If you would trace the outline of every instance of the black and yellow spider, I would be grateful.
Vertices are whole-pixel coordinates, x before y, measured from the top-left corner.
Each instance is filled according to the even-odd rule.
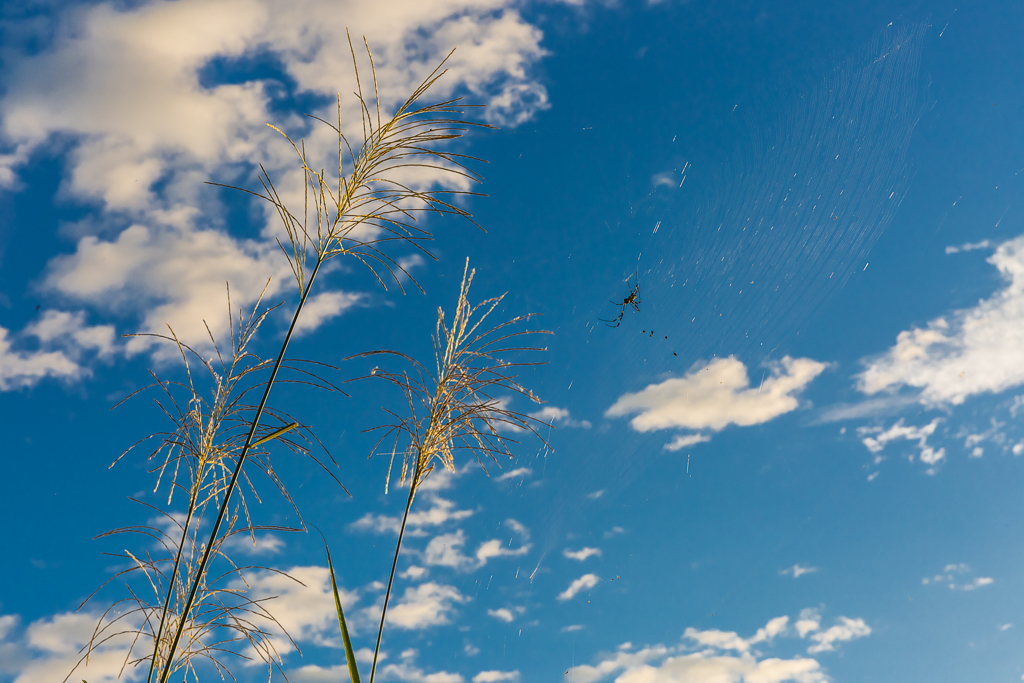
[[[605,322],[607,326],[615,328],[619,326],[624,315],[627,305],[639,313],[639,305],[641,301],[639,287],[639,278],[637,272],[633,278],[636,282],[630,288],[630,294],[620,302],[610,301],[613,305],[620,307],[620,312],[613,320],[599,319],[601,322]],[[629,279],[626,280],[628,285]]]

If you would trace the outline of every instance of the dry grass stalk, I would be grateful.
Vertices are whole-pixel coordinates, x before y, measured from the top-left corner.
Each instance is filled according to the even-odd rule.
[[[244,641],[270,666],[281,663],[264,625],[277,623],[261,602],[247,599],[245,572],[264,567],[240,567],[228,556],[229,541],[240,541],[243,533],[255,544],[257,531],[293,529],[255,526],[251,520],[248,497],[260,501],[255,484],[246,471],[244,488],[239,488],[223,533],[215,541],[211,553],[224,568],[218,575],[198,574],[199,559],[204,550],[201,530],[206,519],[223,505],[231,474],[237,466],[255,407],[247,398],[264,384],[260,378],[271,365],[248,348],[270,308],[257,315],[258,303],[246,320],[239,310],[237,325],[231,313],[229,297],[230,358],[225,359],[211,333],[217,360],[208,360],[176,338],[172,329],[168,336],[152,335],[176,345],[183,363],[185,382],[164,381],[153,375],[155,382],[142,390],[156,388],[162,395],[155,400],[174,428],[152,435],[132,446],[115,461],[145,442],[156,440],[158,445],[148,454],[157,478],[154,493],[167,488],[166,510],[140,502],[158,514],[157,523],[119,528],[102,535],[138,534],[156,546],[134,553],[127,550],[117,556],[129,565],[110,579],[125,578],[130,596],[107,608],[81,660],[85,664],[95,648],[115,638],[132,637],[124,666],[149,662],[151,673],[167,666],[171,673],[183,670],[198,680],[193,659],[207,659],[223,675],[232,676],[220,656],[239,653],[231,646]],[[275,411],[266,411],[278,427],[260,427],[258,440],[249,447],[248,459],[290,503],[292,497],[275,473],[266,444],[277,440],[293,452],[313,458],[333,478],[334,474],[308,448],[312,434],[289,416]],[[305,377],[299,381],[329,389],[335,388],[300,368]],[[189,588],[194,582],[200,585],[190,610],[184,609]],[[184,514],[170,513],[176,497],[186,499]],[[172,655],[171,636],[180,629],[182,638]],[[147,654],[132,658],[137,646],[148,641]],[[141,578],[142,589],[132,583],[132,578]]]
[[[506,408],[507,399],[497,394],[521,395],[537,404],[541,400],[519,383],[514,372],[519,368],[542,364],[538,362],[507,362],[500,357],[510,353],[547,350],[518,344],[518,339],[524,335],[551,333],[546,331],[511,329],[518,323],[527,321],[532,315],[518,316],[489,328],[483,325],[505,295],[471,305],[467,296],[476,270],[470,271],[468,258],[454,315],[448,324],[440,307],[433,339],[435,360],[432,371],[402,353],[376,352],[361,355],[393,354],[402,357],[412,365],[412,372],[391,372],[377,368],[370,374],[400,387],[406,399],[408,412],[405,417],[385,409],[397,421],[379,428],[386,430],[376,446],[390,437],[394,438],[387,480],[389,484],[395,457],[401,452],[401,471],[398,483],[407,485],[409,490],[383,605],[370,679],[373,683],[388,605],[408,517],[418,489],[438,464],[454,472],[457,451],[470,451],[484,469],[486,458],[498,463],[500,456],[513,457],[508,445],[517,441],[502,432],[537,434],[533,425],[538,422],[527,415]]]
[[[384,115],[377,94],[376,74],[368,47],[375,98],[369,102],[363,96],[355,52],[350,42],[363,130],[363,143],[354,149],[342,131],[340,96],[337,125],[317,119],[334,130],[338,140],[337,177],[310,166],[303,141],[297,143],[279,130],[295,150],[304,176],[304,207],[300,213],[289,210],[266,170],[261,167],[262,192],[243,191],[270,203],[281,221],[288,243],[278,240],[300,290],[294,313],[276,359],[255,362],[236,374],[219,375],[195,353],[215,379],[214,397],[209,406],[195,389],[189,369],[187,406],[182,409],[171,399],[172,410],[164,410],[177,426],[164,443],[166,457],[159,476],[170,474],[173,488],[188,491],[189,507],[176,541],[170,537],[173,560],[132,557],[132,571],[143,571],[158,599],[149,603],[132,594],[138,608],[131,612],[145,624],[137,630],[153,638],[153,653],[134,662],[150,661],[149,682],[166,683],[173,672],[190,669],[192,656],[227,650],[227,641],[201,647],[198,634],[210,634],[207,623],[233,629],[251,643],[270,644],[265,634],[231,618],[245,611],[220,610],[218,620],[204,620],[205,611],[220,595],[208,575],[212,559],[223,558],[225,540],[233,533],[254,530],[238,482],[251,484],[245,463],[252,462],[279,483],[261,459],[266,438],[281,436],[285,429],[269,430],[261,424],[266,414],[281,422],[281,416],[266,405],[283,366],[291,338],[322,266],[335,256],[349,256],[368,266],[383,286],[387,275],[400,285],[399,272],[409,274],[382,249],[390,242],[408,243],[425,252],[421,243],[432,236],[416,224],[417,214],[426,211],[469,218],[468,212],[454,204],[451,196],[473,193],[435,189],[419,190],[396,181],[396,174],[407,168],[425,169],[473,183],[480,178],[463,165],[468,158],[445,148],[476,124],[462,120],[458,98],[424,106],[419,101],[445,72],[441,63],[390,117]],[[242,389],[238,382],[259,370],[261,380]],[[254,406],[244,402],[242,397],[257,389],[263,392]],[[200,542],[200,525],[212,517],[206,542]],[[111,627],[100,624],[94,642],[102,642]],[[247,522],[245,529],[235,529],[239,509]],[[179,345],[185,360],[192,351],[172,336],[171,341]],[[190,477],[188,485],[178,486],[178,475]],[[234,568],[216,580],[241,572]],[[263,606],[240,602],[254,611]],[[247,344],[252,335],[239,333]],[[312,384],[323,384],[313,375]],[[258,324],[246,330],[254,334]]]

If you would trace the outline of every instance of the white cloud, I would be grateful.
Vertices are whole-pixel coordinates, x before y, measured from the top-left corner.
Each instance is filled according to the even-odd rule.
[[[810,636],[812,654],[834,650],[836,644],[867,636],[872,631],[862,620],[839,617],[836,625],[825,631],[820,631],[816,610],[804,610],[795,628],[789,628],[789,618],[785,616],[773,618],[752,637],[746,639],[731,631],[686,629],[683,638],[688,641],[676,646],[655,645],[633,652],[631,643],[623,643],[615,653],[603,655],[599,663],[575,666],[568,673],[576,683],[591,683],[614,676],[616,683],[773,683],[827,683],[831,680],[816,659],[799,656],[791,658],[768,657],[753,648],[753,644],[771,645],[774,638],[784,635]]]
[[[497,477],[496,476],[496,481],[505,481],[511,479],[524,478],[532,474],[532,469],[527,467],[521,467],[509,471]]]
[[[987,261],[996,267],[1006,283],[1005,287],[972,308],[955,311],[949,315],[932,320],[924,327],[900,332],[895,345],[882,355],[865,361],[866,368],[857,378],[858,389],[869,395],[909,387],[916,389],[920,401],[927,405],[961,404],[970,396],[985,393],[997,393],[1024,383],[1024,235],[1001,244]]]
[[[487,612],[488,615],[504,622],[509,623],[513,621],[515,617],[509,609],[501,608],[496,610],[488,609]]]
[[[664,445],[663,448],[670,451],[677,451],[690,446],[700,443],[708,442],[712,439],[709,435],[699,434],[691,434],[689,435],[676,435],[670,443]]]
[[[90,326],[85,323],[85,313],[81,311],[74,313],[47,309],[39,319],[25,327],[25,333],[35,337],[44,343],[55,343],[69,346],[73,354],[77,349],[93,350],[101,357],[111,356],[116,350],[115,341],[116,334],[113,325],[102,325]]]
[[[349,675],[347,662],[326,668],[316,665],[307,665],[287,671],[288,680],[297,683],[335,683],[347,680]],[[373,651],[366,647],[355,650],[355,661],[368,666],[373,660]],[[378,663],[387,658],[387,652],[381,651],[378,657]]]
[[[427,534],[425,527],[434,527],[464,519],[472,515],[474,511],[454,509],[456,504],[449,500],[434,496],[429,499],[430,507],[426,509],[410,512],[407,522],[406,534],[412,536],[423,536]],[[352,529],[362,531],[371,531],[377,533],[398,533],[401,525],[401,518],[397,516],[377,515],[368,513],[348,526]],[[430,482],[439,473],[435,472],[426,482]]]
[[[944,567],[942,572],[929,577],[925,577],[921,580],[922,585],[936,585],[940,584],[947,585],[950,590],[971,591],[992,584],[995,580],[990,577],[976,577],[960,583],[964,577],[963,575],[972,573],[971,567],[965,563],[957,563],[955,564],[948,564]]]
[[[765,627],[759,628],[754,637],[747,642],[754,644],[772,640],[777,636],[784,633],[788,629],[789,616],[781,616],[769,620]]]
[[[285,541],[278,536],[268,533],[263,533],[255,536],[255,541],[252,535],[240,533],[232,536],[224,545],[230,550],[236,550],[252,556],[261,555],[271,555],[280,552],[285,546]]]
[[[991,244],[990,240],[985,239],[975,243],[967,243],[957,246],[948,246],[944,249],[946,254],[955,254],[957,253],[989,248]]]
[[[96,229],[113,237],[82,236],[74,253],[51,261],[44,285],[51,291],[112,314],[142,316],[142,331],[161,332],[169,322],[186,343],[206,345],[205,318],[216,336],[225,333],[224,282],[230,280],[235,306],[251,306],[271,275],[271,296],[290,286],[290,275],[273,239],[279,230],[269,211],[245,241],[221,230],[224,213],[217,192],[203,186],[204,180],[221,180],[251,186],[256,162],[266,165],[284,197],[301,207],[301,175],[295,171],[290,147],[265,123],[271,120],[297,135],[306,134],[314,167],[329,167],[330,135],[293,113],[282,114],[266,81],[223,84],[200,83],[204,67],[216,59],[232,59],[264,51],[278,60],[298,91],[324,98],[311,113],[332,119],[334,95],[355,90],[344,30],[367,35],[374,53],[382,108],[391,111],[454,45],[459,47],[432,95],[440,100],[467,90],[472,101],[490,104],[483,115],[491,122],[514,125],[549,107],[546,90],[530,73],[544,54],[541,31],[524,19],[508,0],[394,0],[369,4],[346,0],[180,0],[172,3],[144,0],[132,4],[102,2],[61,11],[48,38],[30,53],[5,55],[5,91],[0,103],[0,142],[11,152],[0,157],[0,185],[16,185],[18,169],[57,135],[70,143],[63,193],[102,206]],[[304,325],[308,328],[351,304],[334,294],[318,300]],[[357,104],[343,98],[343,118],[351,133],[360,128]],[[438,176],[413,168],[402,179],[417,188],[431,184]],[[132,350],[147,348],[145,340],[135,339]],[[417,263],[399,254],[401,264]]]
[[[75,381],[92,373],[83,363],[83,357],[88,353],[100,358],[110,358],[118,349],[114,327],[110,325],[86,325],[84,311],[73,312],[46,310],[12,339],[8,329],[0,326],[0,392],[33,386],[46,377]],[[34,338],[36,343],[28,342],[29,338]]]
[[[530,533],[527,527],[513,518],[509,518],[505,520],[505,524],[515,533],[525,540],[529,540],[530,536]]]
[[[479,567],[484,566],[489,560],[494,558],[523,556],[528,553],[533,545],[527,543],[520,547],[516,548],[512,548],[505,546],[500,540],[492,539],[481,544],[477,549],[475,555]]]
[[[799,615],[799,619],[795,622],[794,626],[800,638],[805,638],[807,634],[817,630],[820,628],[821,617],[819,611],[813,608],[808,608],[801,611]]]
[[[636,652],[620,651],[606,657],[596,665],[580,665],[573,667],[565,677],[568,681],[570,676],[573,683],[592,683],[608,676],[618,671],[626,670],[627,674],[633,670],[644,669],[648,661],[665,656],[670,650],[661,644],[653,647],[648,647]],[[615,681],[623,681],[621,675]]]
[[[604,532],[604,538],[610,538],[620,534],[624,534],[626,530],[622,527],[618,526],[614,526],[608,531]]]
[[[358,304],[365,298],[363,294],[332,291],[326,291],[311,297],[304,306],[302,314],[295,328],[295,333],[300,335],[316,329],[324,322],[340,315],[348,309]]]
[[[562,627],[561,632],[573,632],[581,630],[584,628],[583,626],[578,624],[569,625]]]
[[[405,683],[463,683],[463,678],[460,674],[443,671],[427,674],[422,670],[407,663],[391,664],[381,669],[380,674],[382,680],[393,680]]]
[[[438,535],[430,540],[424,552],[424,561],[426,565],[453,567],[457,569],[466,568],[474,564],[472,558],[463,554],[462,549],[465,545],[466,539],[463,530],[459,529],[455,533]]]
[[[577,551],[571,551],[568,549],[563,549],[563,555],[568,558],[579,561],[583,561],[592,556],[596,556],[600,557],[602,555],[602,551],[598,548],[589,547],[585,547]]]
[[[415,580],[419,580],[425,577],[429,572],[429,570],[423,567],[412,565],[403,572],[399,574],[400,578]]]
[[[4,640],[8,635],[17,625],[19,623],[19,619],[17,615],[9,614],[0,616],[0,641]]]
[[[136,680],[141,677],[141,670],[129,668],[121,674],[132,640],[131,633],[114,637],[93,653],[88,664],[76,668],[83,654],[82,648],[87,644],[99,620],[99,614],[81,612],[66,612],[43,618],[32,623],[21,633],[17,632],[18,618],[14,615],[0,616],[0,662],[0,671],[13,677],[13,683],[36,683],[65,680],[74,668],[75,680],[83,679],[103,683],[114,683],[119,680]]]
[[[794,579],[798,578],[803,575],[819,571],[819,567],[803,566],[796,564],[791,567],[781,570],[779,575],[792,575]]]
[[[277,621],[278,626],[263,619],[256,619],[261,627],[273,635],[272,641],[279,654],[284,655],[296,649],[289,637],[297,642],[310,642],[321,645],[340,646],[336,613],[328,568],[317,566],[298,566],[286,570],[287,576],[268,570],[259,570],[246,574],[246,581],[249,585],[248,597],[253,600],[266,600],[264,605]],[[352,608],[358,601],[358,594],[339,587],[339,595],[346,610],[346,615],[355,613]],[[353,621],[349,626],[358,631],[361,622]],[[233,587],[242,588],[241,581],[235,581]]]
[[[0,391],[29,387],[46,377],[69,379],[77,379],[86,371],[62,351],[13,351],[8,329],[0,327]]]
[[[750,644],[747,640],[742,638],[735,632],[726,632],[718,630],[711,630],[701,631],[692,627],[686,629],[684,633],[684,637],[694,641],[701,646],[706,647],[710,647],[721,650],[733,650],[739,652],[747,652],[750,648]]]
[[[732,356],[715,360],[705,366],[695,365],[682,378],[673,378],[651,385],[636,393],[625,393],[606,412],[607,417],[618,417],[638,413],[630,422],[633,429],[643,432],[673,428],[720,430],[731,424],[746,426],[760,424],[798,408],[796,395],[826,368],[825,364],[806,358],[794,359],[787,356],[768,366],[769,374],[756,388],[751,386],[746,367],[741,361]]]
[[[571,418],[570,413],[568,409],[551,406],[546,406],[538,411],[529,413],[529,416],[539,421],[549,424],[567,427],[571,427],[589,429],[593,425],[587,420],[578,421]]]
[[[861,619],[852,619],[840,616],[837,624],[824,631],[810,635],[810,639],[816,643],[807,650],[809,654],[815,654],[820,652],[833,651],[837,642],[844,642],[870,635],[873,630]]]
[[[451,618],[455,605],[467,602],[469,598],[462,595],[455,587],[431,582],[427,582],[418,586],[407,588],[402,598],[388,610],[388,623],[399,628],[409,630],[421,629],[425,627],[450,623]]]
[[[518,681],[521,673],[517,670],[511,671],[487,670],[489,671],[482,671],[473,677],[473,683],[498,683],[504,681]]]
[[[600,581],[596,574],[588,573],[573,581],[566,590],[558,594],[557,600],[562,601],[566,601],[572,599],[581,591],[593,588]]]
[[[460,529],[453,533],[439,535],[430,540],[424,552],[424,563],[428,565],[449,567],[462,570],[477,569],[486,565],[489,560],[496,558],[521,556],[527,554],[531,548],[531,544],[526,544],[517,548],[506,547],[501,540],[493,539],[480,543],[472,559],[464,554],[461,549],[465,546],[466,540],[464,531]]]
[[[885,431],[879,427],[864,427],[858,428],[858,435],[862,437],[862,442],[875,457],[875,464],[881,463],[882,458],[880,454],[890,441],[901,439],[912,441],[916,441],[921,461],[929,466],[933,466],[945,457],[945,448],[936,449],[927,444],[927,438],[934,434],[938,425],[942,422],[942,418],[935,418],[929,424],[920,427],[906,426],[902,418]],[[935,471],[930,469],[929,474]]]
[[[231,300],[235,309],[254,303],[267,285],[267,296],[275,296],[290,279],[289,269],[276,245],[250,240],[237,240],[217,230],[164,225],[147,226],[136,224],[122,231],[112,242],[88,235],[81,239],[74,254],[58,256],[50,262],[44,284],[45,289],[109,312],[144,308],[142,331],[167,334],[167,324],[183,342],[204,347],[210,343],[206,325],[219,337],[225,336],[228,326],[227,291],[225,283],[230,282]],[[156,344],[150,337],[135,337],[126,345],[130,352],[145,350]],[[169,345],[159,345],[156,353],[172,357],[178,351]]]

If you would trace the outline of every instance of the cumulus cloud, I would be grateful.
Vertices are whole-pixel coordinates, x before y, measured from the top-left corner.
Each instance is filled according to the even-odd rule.
[[[473,677],[473,683],[498,683],[504,681],[518,681],[521,673],[517,670],[509,671],[489,670],[487,671],[482,671]]]
[[[314,167],[329,167],[329,150],[335,146],[326,130],[313,127],[296,112],[282,113],[280,93],[300,92],[313,98],[311,113],[332,119],[335,93],[355,90],[350,61],[344,49],[346,28],[367,36],[375,56],[381,107],[391,111],[454,45],[459,47],[432,94],[440,100],[465,91],[473,101],[489,104],[483,117],[500,125],[516,125],[549,106],[546,90],[532,75],[533,66],[545,55],[541,31],[525,19],[508,0],[392,0],[368,5],[350,0],[179,0],[173,3],[146,0],[130,4],[101,2],[58,13],[53,30],[29,52],[5,55],[4,94],[0,101],[0,141],[9,153],[0,156],[0,185],[15,185],[20,167],[57,136],[68,143],[63,193],[101,207],[91,234],[82,235],[74,251],[51,261],[43,284],[48,291],[111,315],[141,316],[141,331],[161,332],[169,322],[184,342],[206,345],[204,318],[218,337],[225,331],[224,282],[230,280],[235,306],[251,306],[269,280],[272,297],[290,286],[291,276],[273,238],[281,232],[269,210],[246,238],[227,234],[218,192],[202,186],[210,178],[250,186],[257,161],[264,163],[284,197],[301,207],[302,180],[289,145],[264,124],[271,121],[307,140]],[[209,66],[260,54],[277,62],[285,74],[231,83],[210,81]],[[353,304],[352,295],[330,292],[316,300],[303,326],[310,329]],[[73,375],[55,356],[21,368],[14,385],[36,376]],[[359,134],[359,105],[344,97],[342,117],[349,132]],[[412,168],[401,179],[414,188],[437,183],[438,175]],[[146,339],[130,342],[133,352],[147,348]],[[417,265],[407,256],[395,254],[402,265]],[[455,190],[465,182],[452,176]]]
[[[92,636],[101,615],[84,612],[66,612],[39,619],[20,632],[17,628],[19,621],[15,615],[3,615],[0,619],[0,671],[13,677],[13,683],[35,683],[39,681],[64,681],[74,669],[76,678],[103,683],[114,683],[119,680],[138,680],[142,671],[128,669],[121,673],[132,642],[131,634],[116,636],[95,652],[88,663],[77,667],[82,656],[81,650]]]
[[[592,556],[601,556],[602,552],[599,548],[585,547],[577,551],[571,551],[567,548],[563,550],[563,555],[567,558],[579,561],[583,561]]]
[[[528,543],[516,548],[507,547],[502,541],[495,539],[488,540],[479,545],[472,558],[463,554],[462,549],[465,545],[466,541],[464,531],[460,529],[453,533],[439,535],[430,540],[423,554],[425,564],[429,565],[442,566],[465,570],[478,569],[486,565],[488,561],[495,558],[523,556],[528,553],[532,546]]]
[[[383,681],[392,680],[404,683],[463,683],[464,679],[460,674],[441,671],[429,674],[411,664],[404,662],[399,664],[390,664],[380,669],[380,676]]]
[[[456,605],[467,602],[469,598],[462,595],[456,587],[430,582],[407,588],[403,596],[389,609],[388,618],[390,624],[401,629],[412,630],[449,623]],[[379,617],[379,609],[375,612]]]
[[[558,594],[557,601],[567,601],[572,599],[581,591],[593,588],[599,582],[599,578],[596,574],[588,573],[573,581],[567,589]]]
[[[484,566],[491,558],[513,557],[522,556],[528,553],[532,546],[528,543],[516,548],[507,547],[500,541],[496,539],[491,539],[481,544],[476,550],[475,556],[480,567]]]
[[[636,414],[630,424],[636,431],[645,432],[674,428],[718,431],[731,424],[746,426],[760,424],[796,409],[799,404],[796,396],[827,367],[824,363],[805,358],[794,359],[788,356],[767,366],[768,374],[757,387],[751,386],[746,366],[733,356],[717,359],[706,365],[696,363],[682,378],[673,378],[651,385],[636,393],[625,393],[605,413],[609,418]],[[681,449],[692,436],[678,442]],[[673,449],[674,442],[667,447]]]
[[[501,621],[508,623],[512,622],[515,618],[512,612],[509,609],[501,608],[496,610],[488,609],[486,614]]]
[[[316,329],[324,322],[340,315],[348,309],[358,304],[366,297],[362,294],[333,291],[327,291],[316,295],[310,298],[303,307],[303,313],[295,327],[295,333],[300,335]]]
[[[86,371],[62,351],[19,351],[13,349],[9,329],[0,327],[0,392],[32,386],[44,378],[77,379]]]
[[[427,527],[435,527],[467,518],[474,513],[470,510],[456,510],[454,502],[435,495],[430,497],[430,507],[411,512],[408,517],[406,534],[412,536],[427,536]],[[360,531],[369,531],[377,533],[391,533],[398,534],[401,524],[401,518],[397,516],[391,516],[380,514],[367,513],[358,520],[349,525],[350,529]],[[426,482],[433,480],[438,473],[434,473]]]
[[[101,357],[108,357],[116,351],[115,332],[113,325],[86,325],[84,311],[73,313],[55,310],[46,310],[39,319],[29,324],[25,329],[25,334],[35,337],[45,344],[58,344],[70,348],[73,355],[77,350],[93,350]]]
[[[268,533],[253,536],[246,534],[236,534],[230,537],[225,543],[226,549],[239,551],[252,556],[278,554],[284,547],[286,542],[278,536]]]
[[[413,565],[408,567],[405,571],[399,574],[400,578],[412,580],[419,580],[426,577],[429,572],[429,570],[423,567]]]
[[[0,392],[32,386],[44,378],[76,380],[92,373],[83,363],[86,355],[109,359],[118,349],[114,327],[110,325],[87,325],[84,311],[73,312],[46,310],[20,333],[12,336],[8,328],[0,327]]]
[[[826,683],[830,680],[816,659],[799,656],[791,658],[767,657],[752,646],[759,644],[763,647],[771,644],[776,637],[787,635],[810,639],[813,643],[808,649],[810,655],[834,650],[837,644],[870,635],[871,629],[862,620],[839,617],[835,626],[820,632],[816,610],[804,610],[800,620],[791,628],[787,616],[773,618],[750,638],[744,638],[732,631],[686,629],[681,644],[673,646],[657,645],[634,650],[631,643],[623,643],[615,653],[603,655],[598,663],[575,666],[569,672],[577,683],[592,683],[613,677],[617,683],[667,683],[671,681],[685,681],[689,683]]]
[[[338,646],[338,625],[328,568],[317,566],[298,566],[286,570],[287,576],[268,570],[260,570],[246,574],[246,581],[249,586],[248,597],[254,600],[265,600],[267,609],[278,623],[257,619],[262,628],[273,635],[272,641],[279,654],[283,655],[293,651],[295,647],[292,641]],[[346,590],[339,585],[339,594],[347,610],[358,602],[358,593]],[[241,589],[244,585],[238,580],[234,587]],[[361,624],[354,623],[355,629]]]
[[[976,305],[930,321],[926,326],[899,332],[895,345],[883,354],[865,361],[865,370],[857,376],[857,387],[865,394],[872,395],[882,392],[894,392],[904,387],[914,388],[920,401],[928,406],[961,404],[970,396],[987,393],[997,393],[1024,383],[1024,235],[1000,244],[993,255],[986,260],[998,270],[1004,281],[1004,287]]]
[[[836,643],[848,641],[866,636],[872,632],[870,627],[861,619],[852,619],[842,616],[838,618],[838,623],[823,631],[811,634],[810,639],[816,643],[807,649],[809,654],[815,654],[821,652],[834,651]]]
[[[224,335],[228,326],[228,296],[225,282],[230,282],[231,300],[236,309],[256,301],[265,288],[268,296],[277,295],[290,276],[290,272],[282,254],[275,244],[251,240],[239,240],[217,230],[175,226],[134,224],[109,241],[86,235],[79,241],[75,253],[56,257],[50,261],[43,286],[46,290],[89,304],[102,311],[113,312],[143,306],[142,331],[167,334],[169,325],[181,341],[202,346],[208,344],[207,324],[217,336]],[[157,344],[151,337],[136,337],[128,341],[128,352],[145,350]],[[170,356],[178,351],[169,345],[157,345],[156,352]]]

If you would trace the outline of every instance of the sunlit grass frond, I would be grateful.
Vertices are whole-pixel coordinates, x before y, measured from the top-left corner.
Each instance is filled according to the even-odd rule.
[[[517,381],[517,369],[542,364],[538,362],[512,362],[504,360],[503,355],[546,350],[521,344],[520,338],[527,335],[551,333],[546,331],[512,329],[519,323],[529,320],[533,315],[518,316],[490,327],[485,324],[505,295],[485,300],[473,306],[467,296],[476,270],[470,271],[468,258],[454,314],[447,322],[443,309],[439,308],[433,341],[435,367],[429,368],[403,354],[387,351],[366,353],[360,356],[393,355],[401,357],[411,365],[410,371],[396,372],[375,368],[370,375],[400,387],[406,402],[405,416],[385,408],[396,421],[379,427],[385,431],[373,449],[392,437],[391,464],[400,452],[402,461],[399,482],[408,486],[409,490],[383,606],[370,678],[373,683],[387,609],[409,513],[418,489],[437,465],[455,472],[457,453],[469,451],[484,468],[487,460],[498,462],[500,456],[513,457],[508,445],[517,442],[508,433],[537,434],[533,426],[539,423],[528,415],[507,408],[505,399],[496,394],[520,395],[535,403],[542,402]],[[386,490],[391,478],[392,468],[389,464]]]

